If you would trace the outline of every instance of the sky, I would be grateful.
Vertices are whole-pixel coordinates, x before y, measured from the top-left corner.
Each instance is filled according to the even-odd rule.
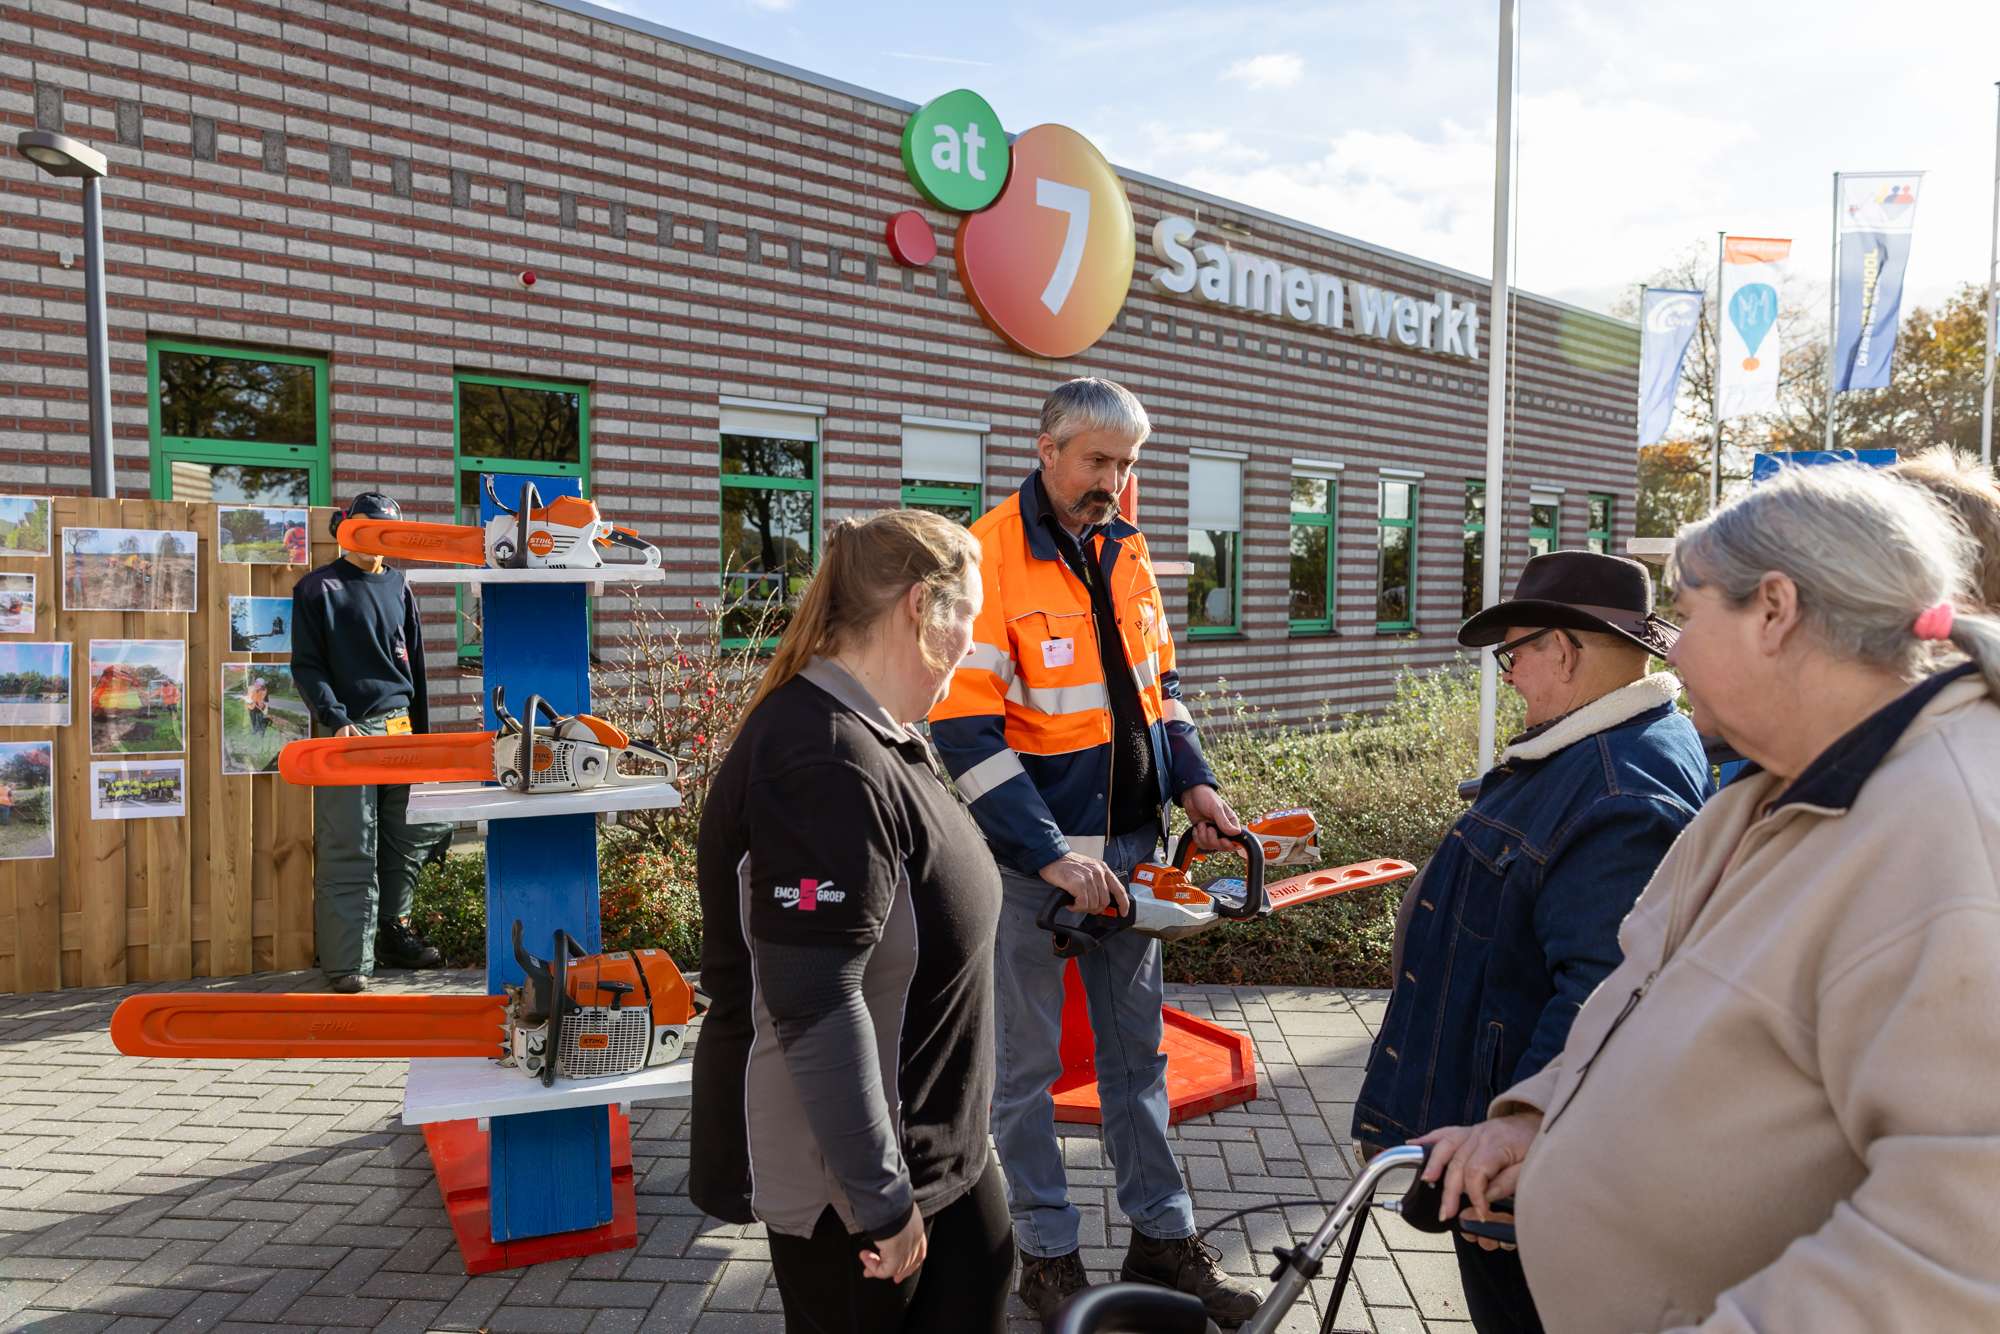
[[[1895,6],[1849,0],[1688,0],[1671,6],[1630,0],[1521,0],[1515,282],[1524,289],[1609,311],[1649,277],[1692,251],[1713,255],[1716,233],[1791,237],[1800,290],[1826,291],[1834,171],[1925,171],[1909,275],[1909,299],[1931,303],[1984,276],[1988,262],[2000,55],[2000,4],[1992,0],[1906,0]],[[1037,1],[988,8],[853,0],[616,0],[615,9],[917,103],[959,86],[979,90],[1011,133],[1055,121],[1084,133],[1115,163],[1483,276],[1491,271],[1498,0],[1359,0],[1336,4],[1159,5],[1107,0],[1088,6]]]

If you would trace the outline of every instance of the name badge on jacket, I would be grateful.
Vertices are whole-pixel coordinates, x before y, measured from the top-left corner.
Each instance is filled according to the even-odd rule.
[[[1041,641],[1041,651],[1045,668],[1051,669],[1070,665],[1074,662],[1075,642],[1073,638],[1060,638]]]

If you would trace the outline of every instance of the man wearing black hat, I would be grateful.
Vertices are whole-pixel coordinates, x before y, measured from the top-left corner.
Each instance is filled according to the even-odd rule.
[[[381,556],[342,550],[341,556],[302,578],[293,591],[293,675],[322,734],[341,736],[428,732],[427,691],[419,617],[402,571],[387,569]],[[320,965],[335,992],[363,992],[376,963],[405,968],[436,968],[442,958],[410,925],[414,885],[424,860],[450,836],[450,825],[410,823],[407,785],[315,787],[315,928]],[[334,531],[345,517],[402,518],[396,501],[371,490],[333,517]]]
[[[1368,1155],[1447,1125],[1482,1121],[1491,1098],[1545,1066],[1561,1049],[1580,1004],[1621,959],[1616,930],[1670,846],[1713,789],[1701,740],[1675,704],[1680,682],[1666,671],[1648,674],[1649,659],[1670,649],[1676,629],[1653,614],[1651,577],[1639,562],[1583,550],[1534,557],[1521,574],[1514,596],[1473,616],[1458,632],[1461,645],[1492,648],[1504,679],[1526,702],[1526,730],[1512,739],[1404,900],[1396,934],[1393,990],[1357,1101],[1352,1133]],[[1483,1248],[1456,1238],[1469,1315],[1480,1334],[1541,1330],[1516,1253]]]

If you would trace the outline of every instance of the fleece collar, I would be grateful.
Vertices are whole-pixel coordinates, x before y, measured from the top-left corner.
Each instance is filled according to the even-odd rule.
[[[1500,757],[1502,763],[1543,760],[1575,743],[1622,724],[1662,705],[1671,705],[1681,691],[1681,683],[1671,672],[1658,672],[1613,691],[1569,713],[1538,732],[1509,744]]]

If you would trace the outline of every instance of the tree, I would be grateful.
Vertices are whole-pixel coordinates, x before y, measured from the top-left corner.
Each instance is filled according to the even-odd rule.
[[[1634,535],[1641,537],[1671,537],[1684,525],[1706,512],[1709,481],[1709,442],[1678,439],[1639,449]]]

